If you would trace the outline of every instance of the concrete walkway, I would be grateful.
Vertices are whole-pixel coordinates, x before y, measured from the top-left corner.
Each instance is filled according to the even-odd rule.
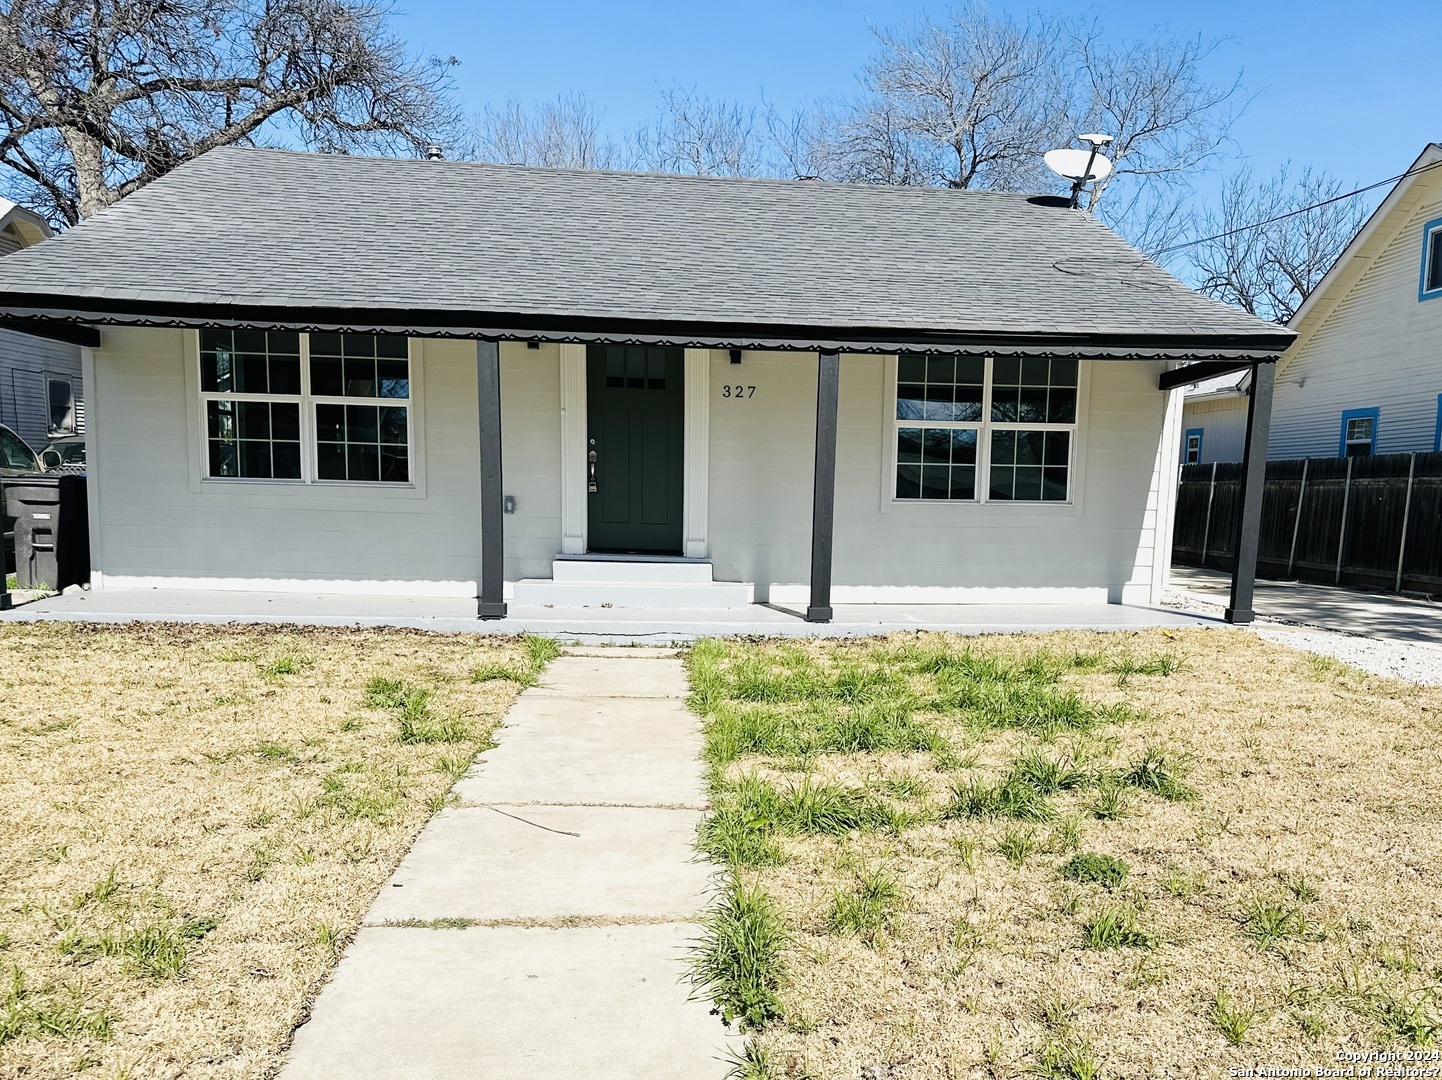
[[[1415,597],[1305,582],[1258,579],[1253,607],[1260,618],[1383,640],[1442,644],[1442,605]],[[1172,569],[1170,589],[1184,600],[1220,611],[1228,601],[1230,576],[1215,570],[1179,566]]]
[[[705,804],[698,721],[683,706],[686,685],[682,662],[667,650],[578,649],[549,665],[542,685],[522,693],[497,736],[498,742],[456,787],[460,803],[433,818],[372,907],[358,935],[297,1034],[281,1080],[614,1080],[725,1077],[730,1047],[722,1025],[681,979],[712,869],[694,858],[693,838]]]

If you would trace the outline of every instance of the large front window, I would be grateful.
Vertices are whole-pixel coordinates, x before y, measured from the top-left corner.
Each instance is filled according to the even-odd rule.
[[[1068,502],[1077,417],[1078,363],[1074,360],[1035,358],[988,358],[931,354],[904,354],[898,358],[895,421],[895,499],[921,501]]]
[[[205,420],[206,478],[407,483],[411,478],[411,382],[407,339],[393,336],[252,331],[206,330],[200,332],[200,386]]]

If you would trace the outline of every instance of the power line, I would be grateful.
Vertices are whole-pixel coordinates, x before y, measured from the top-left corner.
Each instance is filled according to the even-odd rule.
[[[1266,219],[1262,221],[1228,230],[1214,235],[1170,246],[1153,253],[1152,258],[1242,233],[1309,212],[1346,199],[1386,186],[1394,184],[1408,177],[1442,167],[1442,161],[1437,161],[1405,172],[1396,176],[1370,184],[1352,191],[1332,197],[1311,205]]]

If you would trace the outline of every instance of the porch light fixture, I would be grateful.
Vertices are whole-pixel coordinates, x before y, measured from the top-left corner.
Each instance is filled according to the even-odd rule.
[[[733,348],[729,350],[729,355],[730,363],[734,365],[739,365],[742,361],[742,350]]]

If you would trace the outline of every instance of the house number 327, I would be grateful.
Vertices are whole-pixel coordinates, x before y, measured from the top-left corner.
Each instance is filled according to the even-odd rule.
[[[722,397],[729,399],[748,399],[754,397],[756,390],[756,385],[736,385],[728,384],[723,387]]]

